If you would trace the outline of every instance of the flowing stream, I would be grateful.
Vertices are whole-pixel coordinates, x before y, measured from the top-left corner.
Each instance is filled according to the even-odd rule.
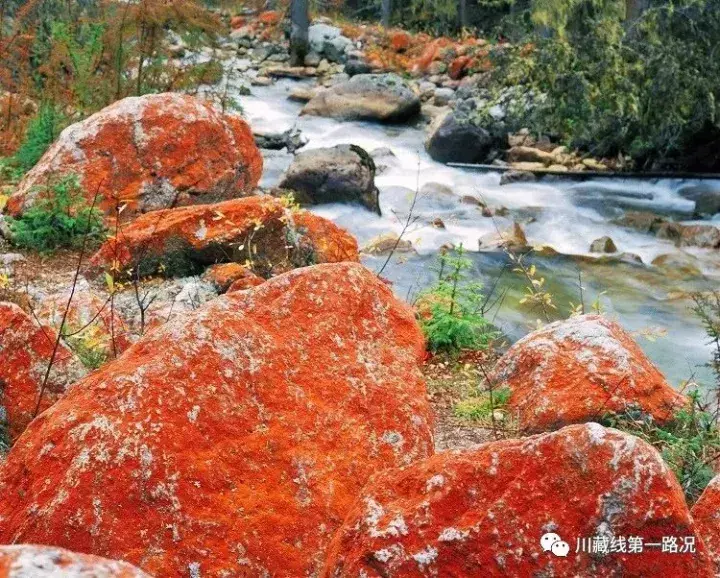
[[[462,242],[475,262],[475,274],[498,296],[502,296],[489,315],[510,339],[516,339],[529,331],[543,315],[520,304],[525,284],[522,276],[512,270],[505,255],[478,251],[478,238],[513,224],[513,220],[521,223],[531,246],[551,245],[560,255],[533,259],[555,299],[557,319],[568,315],[570,304],[580,302],[580,278],[586,307],[598,299],[604,312],[634,334],[643,349],[676,386],[693,375],[701,384],[710,385],[713,379],[705,365],[711,352],[700,324],[690,310],[686,292],[716,288],[720,277],[720,252],[688,248],[683,250],[697,257],[705,278],[685,279],[647,266],[627,263],[602,263],[588,259],[591,241],[608,234],[621,252],[633,253],[649,264],[658,255],[679,252],[672,242],[615,225],[611,221],[626,209],[648,209],[689,223],[695,203],[681,197],[677,190],[693,181],[600,179],[582,182],[562,181],[500,185],[500,175],[450,167],[433,161],[424,151],[424,126],[388,126],[364,122],[342,122],[326,118],[298,116],[303,105],[287,100],[289,90],[300,83],[286,79],[268,87],[252,87],[252,96],[238,97],[251,127],[277,133],[293,127],[300,129],[309,149],[345,143],[358,145],[370,152],[383,147],[395,155],[382,157],[376,183],[379,189],[382,217],[356,206],[335,204],[313,207],[313,211],[336,222],[356,236],[361,247],[380,233],[401,233],[415,190],[433,182],[450,187],[453,194],[436,190],[419,196],[413,213],[417,218],[406,234],[418,253],[396,254],[383,272],[401,298],[410,300],[435,280],[438,249],[445,244]],[[275,186],[293,156],[283,151],[265,151],[263,186]],[[509,217],[484,218],[476,206],[461,202],[464,195],[480,197],[489,207],[507,206]],[[365,265],[377,271],[382,267],[385,257],[364,257]],[[431,225],[435,217],[443,220],[444,230]],[[703,184],[720,188],[720,181]]]

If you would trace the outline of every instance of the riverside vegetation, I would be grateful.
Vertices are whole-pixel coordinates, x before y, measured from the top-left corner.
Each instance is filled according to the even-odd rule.
[[[556,182],[542,179],[544,171],[717,171],[717,5],[707,0],[660,2],[576,0],[423,0],[276,5],[216,1],[77,2],[0,0],[0,496],[0,576],[83,576],[88,572],[127,578],[151,576],[536,576],[712,576],[720,571],[720,276],[719,189],[685,182],[683,198],[663,213],[652,194],[601,197],[600,223],[614,235],[582,240],[583,250],[562,252],[534,240],[543,213],[559,211],[555,238],[577,234],[558,202],[536,206]],[[549,530],[565,537],[641,535],[649,543],[668,535],[693,539],[694,552],[554,557],[541,549],[539,537]],[[679,382],[663,375],[653,343],[665,337],[662,302],[676,308],[708,361]],[[453,191],[445,161],[492,163],[506,173],[489,187]],[[649,328],[627,330],[622,308],[593,279],[610,271],[629,286]],[[267,131],[250,120],[271,113],[278,94],[294,103],[292,129]],[[395,185],[408,172],[404,141],[422,134],[414,190]],[[386,147],[364,150],[368,126],[382,126]],[[621,247],[662,244],[651,262]],[[492,187],[508,190],[509,207],[499,204]],[[319,135],[339,133],[348,141],[336,146]],[[436,180],[421,179],[421,169],[437,172]],[[607,181],[624,192],[627,181]]]

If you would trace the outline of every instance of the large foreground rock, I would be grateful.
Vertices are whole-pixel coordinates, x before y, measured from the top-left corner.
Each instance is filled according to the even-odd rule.
[[[440,454],[401,470],[393,470],[377,475],[365,488],[333,542],[323,577],[334,578],[495,577],[609,578],[662,576],[708,578],[714,576],[710,560],[689,514],[681,487],[656,450],[636,437],[594,424],[571,426],[554,433],[522,439],[484,444],[474,451]],[[662,542],[664,537],[675,538],[679,550],[686,538],[695,539],[695,552],[666,553],[648,544]],[[541,536],[555,532],[570,548],[563,557],[542,549]],[[576,553],[578,539],[607,541],[605,553]],[[641,538],[645,547],[642,553],[630,552],[629,537]],[[625,538],[625,552],[608,552],[611,542],[617,548],[621,538]]]
[[[692,508],[691,513],[698,527],[699,531],[710,554],[713,559],[717,573],[720,575],[720,476],[716,476],[709,484],[699,499]]]
[[[568,424],[600,420],[605,414],[635,411],[651,417],[658,423],[666,422],[687,403],[686,398],[671,387],[630,336],[617,324],[598,315],[584,315],[551,324],[528,335],[514,344],[499,361],[490,379],[495,386],[508,386],[512,392],[509,402],[510,411],[517,414],[524,430],[535,432],[552,430]]]
[[[104,269],[115,275],[139,269],[141,274],[162,273],[181,276],[196,273],[211,264],[226,262],[238,262],[264,277],[284,272],[296,267],[325,262],[358,261],[357,243],[353,237],[330,221],[303,211],[291,211],[282,200],[267,196],[253,196],[215,204],[158,211],[141,216],[129,225],[122,228],[117,238],[110,238],[92,258],[91,265],[97,271]]]
[[[173,206],[215,202],[240,196],[256,187],[262,173],[262,158],[248,126],[240,117],[219,112],[208,103],[187,95],[167,93],[126,98],[65,129],[36,166],[23,179],[8,205],[10,212],[17,215],[37,199],[37,189],[68,174],[76,174],[90,202],[99,193],[99,206],[112,215],[118,206],[127,205],[122,216]]]
[[[17,305],[9,303],[0,303],[0,435],[4,424],[11,443],[23,432],[36,413],[36,409],[43,411],[57,401],[74,382],[82,378],[87,373],[82,364],[63,343],[59,343],[50,372],[48,372],[58,334],[50,327],[40,325]]]
[[[424,354],[424,338],[410,307],[396,299],[386,285],[360,264],[342,263],[300,269],[268,281],[256,288],[218,297],[205,306],[154,331],[120,357],[75,385],[60,401],[34,421],[0,466],[0,543],[21,542],[50,544],[132,562],[154,576],[272,576],[293,578],[317,575],[327,544],[370,475],[383,468],[406,465],[433,452],[428,396],[418,366]]]
[[[345,203],[358,203],[379,214],[379,193],[374,181],[376,169],[372,158],[363,148],[353,145],[338,145],[333,147],[314,149],[297,154],[281,181],[278,187],[294,191],[296,199],[302,204]]]
[[[346,120],[374,120],[382,122],[402,122],[418,115],[420,111],[420,100],[400,76],[393,74],[357,74],[347,81],[336,85],[315,95],[302,110],[302,114],[340,118]]]
[[[109,560],[95,556],[79,554],[58,548],[28,545],[0,546],[0,578],[150,578],[147,574],[124,562]]]
[[[434,120],[429,129],[429,134],[425,144],[428,154],[435,160],[440,162],[483,163],[496,146],[496,140],[489,131],[471,121],[467,116],[455,111],[449,111]]]

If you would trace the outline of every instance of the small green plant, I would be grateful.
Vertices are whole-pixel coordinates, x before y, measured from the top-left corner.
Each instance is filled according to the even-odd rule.
[[[43,104],[28,125],[24,139],[13,160],[14,167],[22,173],[29,171],[40,159],[57,137],[62,129],[67,125],[67,118],[55,106],[48,104]]]
[[[472,262],[467,256],[461,244],[458,248],[440,255],[440,269],[437,283],[420,296],[419,303],[421,325],[428,341],[428,347],[433,352],[457,352],[463,349],[484,349],[498,336],[483,315],[483,308],[486,302],[481,283],[472,281],[468,277],[468,273],[472,266]]]
[[[104,230],[102,214],[96,209],[87,205],[76,176],[65,176],[46,191],[41,192],[36,203],[18,218],[9,220],[13,236],[13,243],[18,246],[42,252],[46,252],[61,248],[70,248],[79,246],[85,239],[96,241],[102,237]]]
[[[457,403],[454,408],[455,416],[464,419],[475,421],[486,422],[493,419],[493,412],[504,409],[511,395],[511,390],[504,386],[491,391],[485,391],[478,395],[470,397]]]
[[[633,412],[615,416],[607,416],[602,420],[603,424],[628,432],[643,439],[655,447],[675,474],[683,489],[688,503],[694,503],[711,480],[715,475],[713,465],[720,455],[720,435],[714,415],[702,410],[699,391],[694,391],[689,394],[691,405],[675,414],[673,420],[660,426],[646,416]]]

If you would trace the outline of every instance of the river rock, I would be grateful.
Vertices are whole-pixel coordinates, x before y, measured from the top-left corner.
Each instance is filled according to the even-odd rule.
[[[706,547],[714,562],[717,574],[720,574],[720,476],[716,476],[709,484],[691,510],[691,514],[697,526]]]
[[[69,387],[87,373],[81,362],[61,340],[53,359],[53,352],[58,335],[50,326],[42,326],[18,306],[11,303],[0,303],[0,388],[0,438],[4,437],[11,443],[19,437],[36,414],[51,406],[67,391]],[[52,358],[53,360],[51,371],[47,373]]]
[[[233,293],[239,291],[243,291],[255,287],[264,283],[265,279],[261,278],[244,267],[244,272],[243,276],[235,279],[227,290],[227,293]]]
[[[256,145],[261,149],[276,150],[281,150],[286,149],[288,153],[293,153],[297,150],[303,147],[308,141],[303,137],[299,129],[294,127],[282,132],[269,132],[257,130],[253,133]]]
[[[362,248],[361,252],[365,254],[380,256],[384,256],[395,253],[409,253],[416,252],[410,240],[402,239],[395,233],[385,233],[371,240],[367,245]]]
[[[720,248],[720,228],[712,225],[684,225],[681,229],[678,241],[678,246],[694,246],[703,248],[716,249]]]
[[[506,229],[486,234],[478,240],[480,251],[528,251],[529,245],[526,236],[520,224],[515,221],[511,226]]]
[[[420,101],[402,78],[394,74],[358,74],[346,81],[331,87],[317,94],[302,110],[302,114],[333,117],[348,120],[372,120],[391,123],[405,121],[417,115],[420,110]]]
[[[185,276],[205,269],[208,265],[223,262],[239,262],[264,278],[295,267],[324,262],[328,256],[342,260],[358,261],[357,242],[347,232],[321,217],[287,209],[285,201],[268,196],[256,196],[243,198],[216,204],[174,209],[143,215],[123,229],[119,240],[113,237],[107,240],[90,261],[94,272],[111,269],[109,273],[116,275],[139,270],[141,275],[161,273],[167,276]],[[316,220],[322,222],[323,227],[311,228],[306,225]],[[296,219],[305,223],[304,231],[299,230]],[[319,238],[314,235],[318,231],[327,236]]]
[[[298,153],[279,184],[279,188],[295,191],[297,200],[302,204],[320,204],[340,202],[361,204],[370,210],[379,213],[378,191],[375,185],[375,165],[371,156],[363,149],[355,145],[337,145],[333,147],[312,149]]]
[[[254,278],[261,279],[259,284],[265,281],[255,275],[246,267],[238,263],[218,263],[207,268],[203,275],[203,280],[213,284],[219,294],[227,292],[232,285],[237,281],[242,279],[247,280],[251,275],[250,279]]]
[[[597,239],[592,242],[589,249],[590,253],[614,253],[618,250],[614,242],[611,237],[606,236]]]
[[[486,161],[489,154],[495,147],[495,140],[487,130],[477,125],[466,116],[456,111],[446,111],[443,115],[439,116],[434,120],[429,129],[429,135],[424,146],[434,160],[442,162],[481,163]]]
[[[526,146],[515,146],[510,148],[507,154],[507,160],[512,163],[527,162],[536,163],[540,163],[545,166],[551,165],[556,162],[556,158],[553,153],[544,151],[540,149]]]
[[[308,33],[308,38],[311,51],[323,56],[333,62],[344,62],[346,57],[346,51],[350,49],[353,45],[352,41],[346,37],[342,35],[341,30],[337,27],[322,23],[309,26]]]
[[[622,216],[614,221],[616,224],[637,230],[646,233],[655,233],[659,230],[660,226],[667,222],[665,218],[657,214],[646,211],[628,211]]]
[[[345,73],[350,77],[362,74],[370,74],[373,70],[372,66],[363,59],[361,58],[348,58],[344,68]]]
[[[13,545],[9,546],[0,546],[0,578],[152,578],[138,569],[124,562],[105,559],[100,557],[72,552],[64,549],[45,546],[23,545]]]
[[[701,182],[689,183],[682,186],[677,191],[680,196],[695,202],[695,214],[702,215],[712,216],[720,212],[720,190],[716,185],[711,182],[705,181],[699,181]]]
[[[527,438],[486,443],[470,451],[443,452],[405,468],[378,473],[364,489],[331,544],[322,578],[354,578],[359,576],[392,578],[451,577],[581,577],[660,576],[713,577],[712,564],[690,516],[680,485],[657,451],[638,437],[590,423]],[[687,537],[695,541],[696,551],[671,554],[646,546],[642,553],[575,553],[578,539],[609,541],[622,537],[633,536],[640,536],[645,544],[662,542],[664,536],[676,536],[679,548]],[[554,539],[564,543],[549,551]],[[545,543],[544,534],[556,533]]]
[[[503,172],[500,181],[500,186],[505,185],[517,183],[535,182],[537,178],[534,173],[526,171],[510,170]]]
[[[319,91],[315,88],[312,88],[301,86],[292,88],[288,95],[288,100],[299,102],[307,102],[311,100],[315,95]]]
[[[389,467],[401,467],[432,454],[431,414],[419,365],[424,355],[424,337],[409,306],[399,301],[376,275],[355,262],[306,267],[272,279],[253,289],[224,295],[148,334],[122,357],[77,383],[62,400],[40,416],[0,466],[0,543],[21,542],[74,546],[92,554],[127,560],[155,576],[317,576],[328,543],[370,475]]]
[[[34,203],[39,193],[37,189],[66,175],[76,174],[90,205],[96,193],[100,196],[98,205],[112,215],[119,204],[126,206],[123,216],[174,206],[214,202],[247,194],[257,186],[262,170],[262,158],[247,124],[238,116],[221,113],[208,103],[191,96],[171,93],[126,98],[65,129],[35,167],[25,175],[8,205],[9,211],[16,216]]]
[[[455,90],[448,88],[437,88],[434,92],[433,104],[436,106],[447,106],[454,97],[455,95]]]
[[[669,421],[676,411],[687,405],[687,399],[671,387],[630,336],[617,324],[598,315],[582,315],[547,325],[516,342],[500,360],[489,379],[496,387],[508,386],[512,393],[508,403],[509,411],[518,415],[522,430],[532,432],[549,431],[569,424],[600,420],[605,414],[633,411],[651,417],[658,425]]]
[[[659,255],[652,260],[651,264],[661,270],[667,275],[674,278],[684,278],[701,277],[702,275],[700,260],[693,255],[683,252],[678,252],[674,253],[664,254]]]

